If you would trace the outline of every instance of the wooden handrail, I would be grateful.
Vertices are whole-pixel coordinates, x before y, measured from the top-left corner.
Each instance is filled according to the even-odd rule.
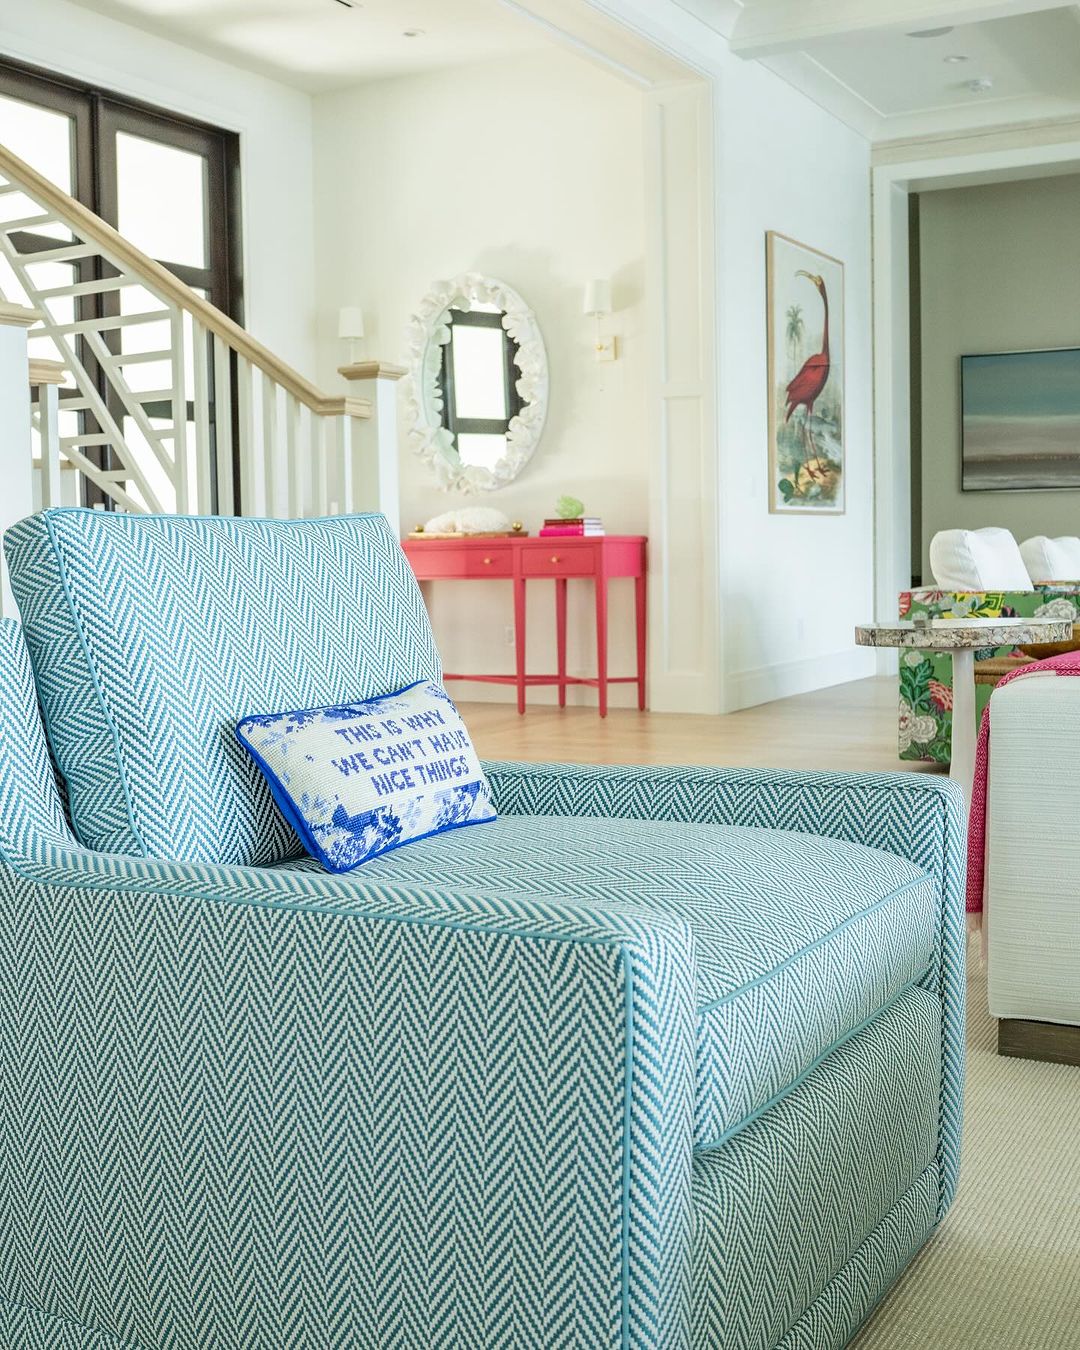
[[[283,361],[228,316],[193,291],[166,268],[134,246],[105,221],[63,191],[4,146],[0,144],[0,172],[56,214],[86,241],[95,244],[110,263],[139,277],[159,298],[192,315],[205,329],[221,338],[231,348],[318,415],[331,415],[347,411],[351,416],[365,418],[372,416],[370,400],[326,394]]]

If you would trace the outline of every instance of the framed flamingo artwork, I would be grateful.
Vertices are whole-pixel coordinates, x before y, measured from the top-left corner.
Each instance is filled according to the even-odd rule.
[[[776,513],[841,514],[845,511],[844,335],[843,262],[771,230],[767,234],[767,290],[769,438],[769,510]]]

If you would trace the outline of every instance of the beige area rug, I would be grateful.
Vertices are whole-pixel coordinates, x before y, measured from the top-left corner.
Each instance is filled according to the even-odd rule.
[[[958,1197],[943,1224],[855,1340],[851,1350],[1080,1350],[1080,1068],[1001,1058],[995,1054],[996,1024],[987,1013],[984,968],[974,944],[969,952],[968,1065],[963,1159]]]

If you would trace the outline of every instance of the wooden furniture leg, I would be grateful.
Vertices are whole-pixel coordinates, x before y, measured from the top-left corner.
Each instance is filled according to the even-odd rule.
[[[647,616],[646,579],[644,574],[635,578],[636,639],[637,649],[637,685],[639,710],[645,711],[646,705]]]
[[[1021,1019],[1000,1019],[998,1023],[998,1053],[1003,1056],[1023,1058],[1053,1063],[1080,1066],[1080,1026],[1055,1024]]]
[[[517,691],[517,709],[520,715],[525,713],[526,683],[526,606],[525,583],[523,578],[519,577],[514,579],[515,668]]]
[[[599,704],[599,715],[604,718],[607,714],[607,678],[608,595],[607,590],[608,584],[606,575],[600,573],[595,581],[597,645],[597,681]]]
[[[567,612],[567,580],[563,578],[556,578],[555,584],[558,691],[558,703],[560,708],[566,707],[566,634]]]

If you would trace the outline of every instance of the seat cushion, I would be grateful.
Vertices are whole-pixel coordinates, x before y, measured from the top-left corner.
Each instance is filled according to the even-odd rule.
[[[441,674],[420,592],[397,541],[382,516],[358,516],[306,521],[147,516],[60,509],[31,516],[6,533],[5,547],[51,745],[69,794],[73,827],[83,843],[96,850],[224,863],[261,864],[297,854],[300,843],[275,806],[266,782],[233,734],[239,718],[271,708],[304,708],[365,699]]]
[[[728,826],[617,819],[504,816],[484,829],[447,834],[370,861],[362,879],[505,893],[678,917],[691,923],[696,936],[698,1020],[696,1062],[695,1141],[700,1149],[724,1142],[802,1079],[829,1050],[861,1028],[898,992],[922,976],[930,963],[940,922],[940,899],[931,880],[913,864],[882,851],[806,834]]]
[[[940,531],[931,540],[929,551],[930,566],[936,585],[944,590],[964,593],[987,590],[1025,592],[1033,590],[1033,586],[1018,545],[1010,531],[1000,527],[986,527],[976,530],[955,529]]]

